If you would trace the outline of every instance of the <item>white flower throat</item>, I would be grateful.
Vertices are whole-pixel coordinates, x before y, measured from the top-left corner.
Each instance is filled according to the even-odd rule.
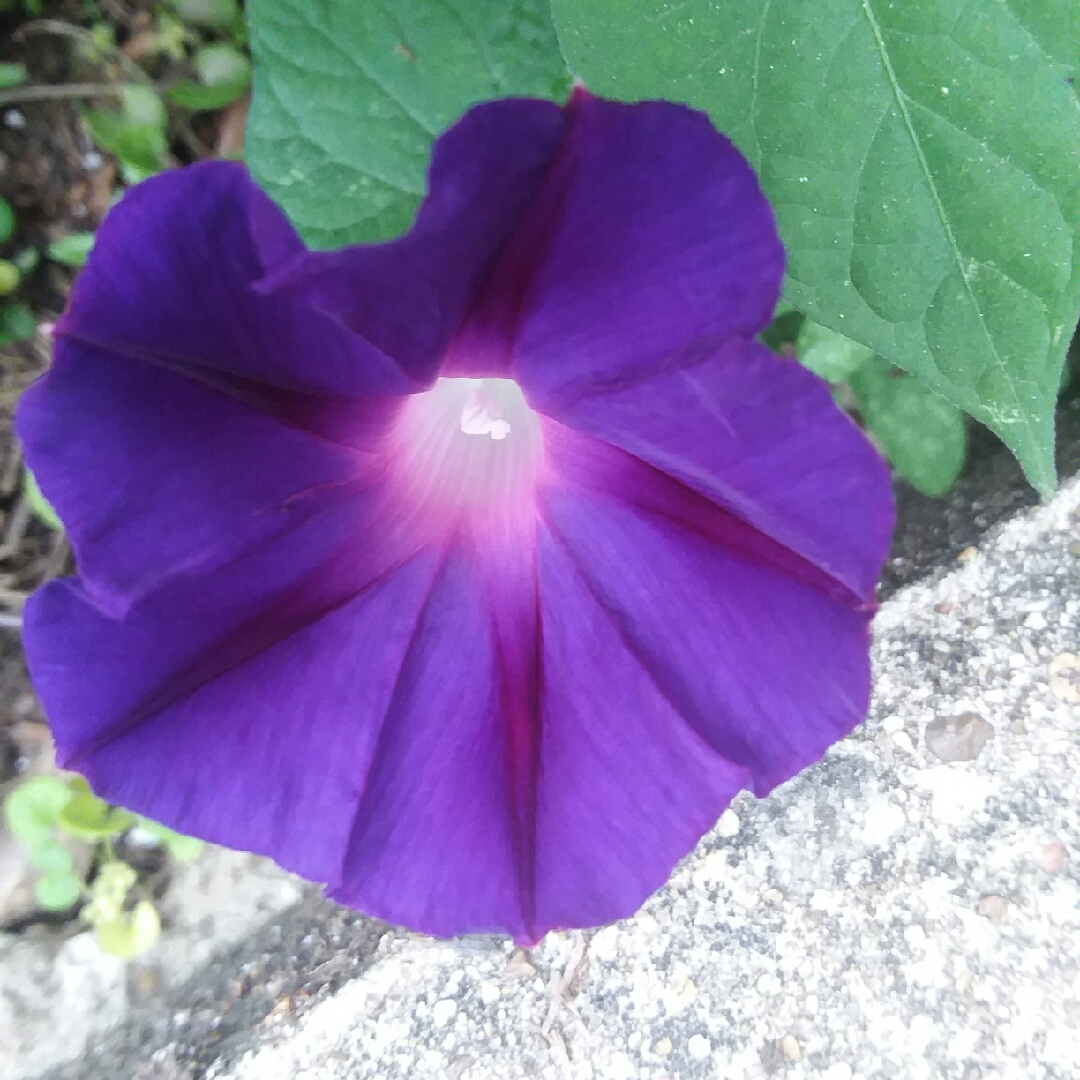
[[[518,385],[511,379],[442,378],[429,390],[410,399],[395,426],[395,457],[402,493],[423,515],[466,517],[470,519],[504,519],[529,513],[543,457],[540,418],[528,405]]]

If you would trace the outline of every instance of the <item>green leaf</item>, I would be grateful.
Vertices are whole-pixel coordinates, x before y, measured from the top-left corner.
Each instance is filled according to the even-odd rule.
[[[0,66],[0,90],[7,89],[17,86],[24,82],[27,77],[27,69],[22,63],[2,62]]]
[[[113,919],[98,923],[94,929],[101,948],[106,952],[122,959],[130,959],[148,950],[156,941],[160,934],[160,920],[155,908],[149,901],[143,900],[136,905],[130,914],[120,915]]]
[[[97,900],[105,900],[122,905],[127,892],[139,878],[134,869],[118,859],[113,859],[99,867],[91,890]]]
[[[95,236],[93,232],[74,232],[53,243],[47,249],[47,255],[52,260],[74,268],[80,268],[84,266],[94,243]]]
[[[253,101],[246,134],[247,160],[257,180],[281,206],[311,245],[321,247],[384,239],[407,229],[423,194],[431,142],[472,105],[482,100],[513,95],[565,99],[570,81],[553,32],[547,0],[409,0],[393,3],[335,3],[330,0],[255,0],[248,4],[252,49],[256,60]]]
[[[30,778],[9,794],[5,803],[5,814],[8,825],[13,835],[31,851],[53,838],[52,834],[60,813],[73,796],[64,780],[54,776],[45,775]]]
[[[916,380],[876,356],[852,375],[850,385],[864,422],[900,475],[923,493],[934,496],[944,494],[952,485],[963,466],[966,446],[964,415],[957,408]]]
[[[166,138],[163,130],[153,125],[134,123],[117,114],[101,110],[87,110],[84,115],[95,142],[105,150],[114,154],[123,164],[135,167],[145,176],[160,171],[163,166],[162,158],[166,149]]]
[[[35,896],[38,903],[43,909],[53,911],[63,911],[72,907],[79,899],[82,889],[82,880],[71,871],[57,870],[44,874],[37,882],[35,888]]]
[[[40,254],[36,248],[32,247],[27,247],[18,252],[11,260],[23,277],[30,275],[36,268],[40,261]]]
[[[0,260],[0,296],[6,296],[15,292],[18,288],[21,281],[21,275],[18,268],[13,262],[6,260]]]
[[[234,82],[209,86],[191,81],[183,81],[172,85],[168,91],[170,99],[183,108],[193,111],[211,111],[223,108],[241,96],[247,89],[250,82],[250,77]]]
[[[14,211],[9,202],[0,196],[0,243],[6,243],[15,234],[16,222]]]
[[[838,383],[846,380],[874,355],[872,350],[861,344],[807,319],[800,328],[796,346],[798,359],[805,367],[832,383]]]
[[[124,86],[121,113],[92,109],[83,113],[95,142],[104,149],[114,154],[125,168],[141,179],[162,169],[167,145],[167,112],[159,96],[152,88],[136,84]]]
[[[46,840],[34,847],[30,853],[30,860],[33,866],[47,873],[72,873],[74,869],[74,860],[70,851],[60,843],[54,840]]]
[[[166,850],[171,857],[181,862],[186,862],[195,859],[201,852],[204,846],[204,842],[196,838],[180,834],[155,821],[139,816],[138,821],[139,828],[153,836]]]
[[[238,98],[247,90],[251,80],[251,65],[247,57],[231,45],[219,43],[205,46],[196,53],[192,63],[200,82],[187,81],[174,84],[169,90],[169,97],[182,107],[194,110],[211,110],[221,108]]]
[[[16,302],[0,304],[0,346],[11,343],[27,340],[32,337],[36,329],[36,320],[30,310],[25,304]]]
[[[36,479],[29,469],[25,469],[23,488],[25,498],[33,514],[46,526],[57,531],[62,531],[63,526],[55,510],[41,492]]]
[[[122,96],[122,106],[124,118],[134,124],[145,125],[165,130],[168,120],[167,111],[156,90],[151,87],[135,83],[124,86]]]
[[[665,97],[703,107],[757,167],[789,253],[785,296],[810,318],[873,349],[994,429],[1014,450],[1032,483],[1045,493],[1053,488],[1053,405],[1061,365],[1080,307],[1080,111],[1067,81],[1080,50],[1080,20],[1049,0],[723,0],[551,0],[555,21],[569,65],[597,93],[625,99]]]
[[[182,20],[194,26],[230,33],[235,32],[243,26],[243,16],[236,0],[171,0],[171,5]]]
[[[118,807],[113,807],[89,792],[75,794],[60,813],[57,822],[58,826],[75,838],[91,842],[118,835],[135,823],[135,816],[128,811]]]

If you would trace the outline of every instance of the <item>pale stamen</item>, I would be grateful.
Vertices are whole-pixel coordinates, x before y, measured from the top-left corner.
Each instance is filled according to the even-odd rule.
[[[440,527],[463,518],[473,524],[525,522],[533,517],[533,495],[544,455],[539,420],[514,381],[506,379],[442,378],[428,391],[410,398],[394,428],[392,451],[397,497],[421,519]]]

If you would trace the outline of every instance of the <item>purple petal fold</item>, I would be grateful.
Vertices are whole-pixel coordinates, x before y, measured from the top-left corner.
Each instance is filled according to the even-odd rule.
[[[484,323],[509,305],[513,313],[510,374],[521,383],[534,407],[546,411],[578,394],[690,362],[732,337],[754,335],[768,322],[778,297],[785,259],[770,208],[749,165],[729,141],[717,133],[705,115],[664,101],[625,106],[580,94],[568,106],[569,126],[544,186],[510,242],[473,318]]]
[[[755,341],[735,339],[703,361],[582,397],[551,414],[564,423],[622,449],[695,490],[840,582],[857,596],[869,600],[888,549],[894,518],[888,467],[854,423],[837,408],[825,383],[793,361],[782,359]]]
[[[328,252],[311,252],[281,267],[259,286],[264,293],[295,297],[328,314],[387,353],[419,383],[433,379],[477,289],[490,272],[492,261],[511,233],[542,182],[565,127],[564,111],[548,101],[508,100],[478,105],[435,143],[429,178],[431,191],[408,235],[392,242]]]
[[[63,520],[77,556],[85,587],[103,609],[121,615],[132,601],[176,574],[198,574],[226,563],[249,548],[287,530],[326,503],[345,498],[358,489],[362,473],[356,454],[337,444],[288,425],[229,396],[169,370],[102,349],[61,338],[49,373],[26,392],[20,407],[19,430],[30,451],[37,478]]]
[[[268,260],[286,258],[296,249],[290,226],[238,163],[213,161],[162,173],[129,190],[98,229],[93,251],[56,331],[58,337],[101,347],[131,357],[175,368],[208,369],[301,393],[353,398],[376,392],[404,393],[415,387],[390,358],[328,317],[282,297],[263,297],[251,287],[275,266]],[[262,250],[252,231],[258,227]]]

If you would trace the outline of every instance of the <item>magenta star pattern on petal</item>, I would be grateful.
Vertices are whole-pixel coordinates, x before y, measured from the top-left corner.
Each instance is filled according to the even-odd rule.
[[[531,943],[552,927],[594,926],[635,912],[743,787],[761,796],[817,759],[864,717],[869,697],[869,623],[894,516],[887,467],[817,378],[755,342],[777,300],[784,262],[771,211],[748,164],[703,115],[670,103],[614,104],[577,91],[567,106],[517,99],[477,106],[435,144],[428,199],[403,239],[326,253],[308,251],[239,164],[216,162],[168,172],[137,186],[109,215],[56,334],[55,365],[24,397],[18,421],[30,466],[67,525],[79,576],[47,584],[28,603],[24,634],[31,671],[54,728],[61,763],[85,773],[100,795],[195,836],[269,855],[360,910],[437,936],[494,930]]]

